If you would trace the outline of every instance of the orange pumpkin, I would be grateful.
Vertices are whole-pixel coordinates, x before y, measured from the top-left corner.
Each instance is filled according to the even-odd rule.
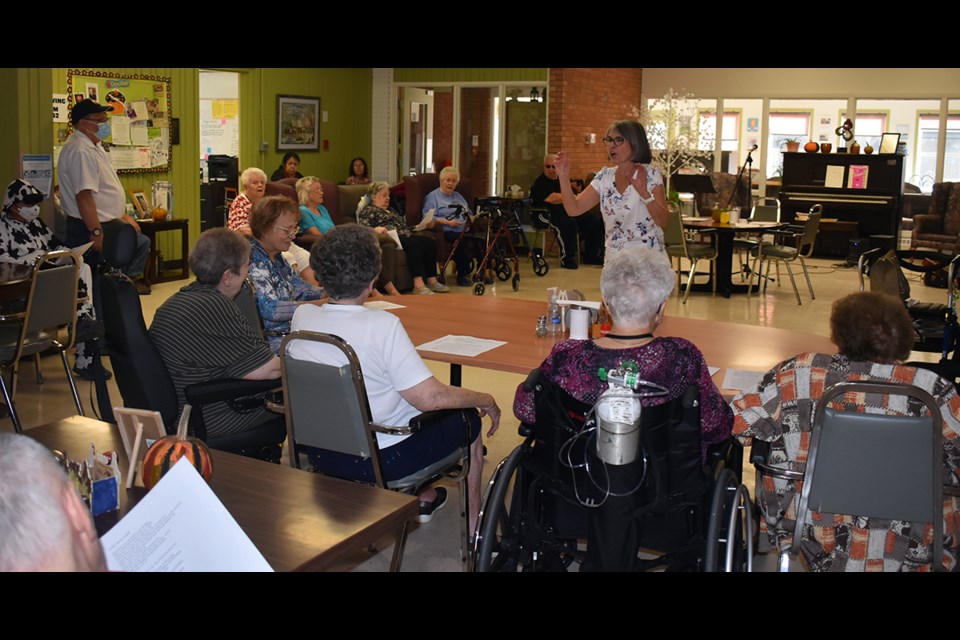
[[[154,221],[161,221],[166,220],[167,214],[167,210],[161,207],[158,207],[152,210],[151,216]]]
[[[816,142],[811,140],[804,145],[804,150],[809,153],[816,153],[819,148],[819,144]]]
[[[187,430],[189,415],[191,407],[188,403],[184,408],[178,428],[177,434],[159,439],[149,448],[145,454],[142,466],[142,475],[144,486],[149,490],[169,471],[180,458],[186,457],[208,483],[213,474],[213,465],[210,451],[206,444],[198,438],[187,436]]]

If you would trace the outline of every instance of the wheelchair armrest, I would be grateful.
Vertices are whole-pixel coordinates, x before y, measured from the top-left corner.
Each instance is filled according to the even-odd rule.
[[[539,368],[532,370],[523,383],[523,391],[530,392],[534,391],[543,374]]]
[[[442,409],[440,410],[428,411],[415,416],[409,421],[408,432],[412,433],[429,427],[451,416],[463,412],[465,409]]]
[[[769,454],[770,448],[770,443],[766,441],[762,441],[757,439],[753,439],[751,449],[750,463],[755,464],[765,464]]]
[[[752,443],[750,460],[756,469],[762,473],[769,476],[783,479],[799,481],[804,479],[804,472],[784,469],[772,466],[767,463],[772,443],[754,438]]]
[[[265,405],[268,411],[280,414],[285,414],[285,406],[283,390],[282,388],[276,388],[265,392],[264,397]]]
[[[198,383],[185,387],[184,392],[187,400],[193,407],[220,401],[228,401],[251,396],[260,396],[260,405],[263,405],[263,393],[278,388],[279,380],[275,379],[265,380],[253,380],[233,379],[229,378]]]

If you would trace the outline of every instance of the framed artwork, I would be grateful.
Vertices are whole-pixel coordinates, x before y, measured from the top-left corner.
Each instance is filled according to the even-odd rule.
[[[897,148],[900,138],[901,133],[883,133],[879,147],[878,154],[892,154],[897,152]]]
[[[277,95],[277,121],[278,125],[277,142],[277,150],[319,150],[320,124],[320,97]]]
[[[128,489],[137,484],[143,487],[142,478],[138,478],[138,471],[144,455],[149,447],[157,440],[166,436],[160,412],[155,411],[114,407],[114,411],[121,437],[129,462],[126,485]]]
[[[148,199],[144,191],[140,189],[130,189],[129,194],[132,202],[139,213],[138,217],[143,218],[148,217],[150,213],[150,208]]]

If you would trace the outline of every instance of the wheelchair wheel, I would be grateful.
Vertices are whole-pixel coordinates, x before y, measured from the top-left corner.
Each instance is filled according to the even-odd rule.
[[[482,296],[485,291],[485,286],[483,282],[476,282],[474,286],[473,291],[474,295],[478,296]]]
[[[546,260],[542,255],[535,255],[533,258],[533,269],[535,274],[540,277],[544,276],[548,273],[549,269],[549,265]]]
[[[517,273],[513,275],[512,283],[512,287],[514,291],[518,291],[519,287],[520,279],[520,275],[521,274]]]
[[[754,523],[750,496],[745,486],[740,484],[736,475],[731,469],[724,469],[718,478],[714,488],[708,527],[704,564],[704,572],[751,572],[754,550]]]
[[[524,452],[522,446],[518,446],[499,464],[490,481],[490,486],[484,498],[477,526],[476,554],[474,566],[476,572],[514,571],[518,569],[520,542],[520,521],[519,516],[520,506],[517,497],[519,487],[515,477]],[[506,504],[508,493],[511,498],[511,505]]]
[[[509,264],[505,261],[499,258],[496,262],[495,269],[496,277],[501,281],[506,282],[512,276],[512,270]]]

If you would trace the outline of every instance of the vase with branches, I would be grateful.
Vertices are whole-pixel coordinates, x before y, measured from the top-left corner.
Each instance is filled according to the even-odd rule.
[[[664,96],[650,101],[640,108],[632,107],[631,113],[644,126],[652,152],[652,164],[661,170],[664,176],[666,193],[671,194],[671,177],[685,168],[694,169],[698,172],[703,172],[705,168],[703,158],[708,155],[709,151],[699,149],[696,104],[693,93],[676,92],[670,87]]]

